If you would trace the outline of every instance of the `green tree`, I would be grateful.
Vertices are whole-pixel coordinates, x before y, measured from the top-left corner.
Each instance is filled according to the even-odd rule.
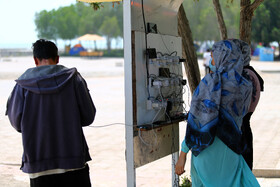
[[[219,36],[219,32],[215,14],[212,7],[212,2],[210,1],[199,1],[199,2],[192,0],[186,0],[182,3],[185,9],[186,15],[188,17],[190,26],[193,34],[193,39],[196,41],[214,40],[218,38]]]
[[[104,21],[100,28],[100,32],[105,36],[106,36],[107,44],[108,53],[110,53],[111,49],[111,44],[112,38],[116,38],[116,37],[120,36],[120,29],[117,18],[116,16],[110,17],[106,16]]]
[[[221,8],[221,6],[219,0],[213,0],[213,3],[215,11],[217,16],[219,27],[221,38],[222,40],[223,38],[223,40],[228,38],[227,34],[227,30],[224,20],[223,14]]]
[[[46,39],[53,40],[56,42],[58,38],[57,32],[57,28],[55,27],[53,23],[54,21],[54,10],[48,11],[44,10],[40,12],[35,14],[35,22],[37,34],[38,38],[44,38]]]
[[[255,17],[253,18],[252,25],[252,40],[255,42],[262,42],[269,43],[274,41],[278,42],[278,46],[280,43],[280,5],[279,1],[275,0],[270,0],[268,1],[264,1],[255,12]]]
[[[79,23],[78,34],[81,35],[88,34],[86,33],[93,34],[100,34],[99,31],[99,29],[101,25],[103,20],[103,16],[97,12],[92,10],[94,9],[88,4],[87,4],[79,2],[79,3],[76,4],[77,11],[79,16]]]
[[[200,72],[199,70],[197,56],[195,50],[193,38],[192,33],[189,22],[184,9],[183,4],[182,4],[179,9],[178,14],[178,33],[182,38],[182,56],[187,60],[184,63],[185,70],[187,75],[189,86],[191,93],[193,93],[195,89],[198,85],[200,81]]]
[[[187,16],[189,20],[189,22],[193,35],[195,41],[215,40],[220,40],[219,27],[215,13],[213,2],[211,1],[184,0],[183,4]],[[227,32],[228,38],[237,38],[239,31],[239,5],[237,1],[230,3],[227,1],[220,1],[221,8],[223,12],[224,21],[227,28]]]
[[[123,6],[121,5],[117,5],[115,6],[115,10],[114,14],[116,17],[118,21],[118,23],[120,30],[120,35],[118,36],[123,37]]]
[[[119,27],[120,31],[119,36],[123,37],[122,36],[123,28],[123,9],[122,5],[115,4],[113,8],[110,3],[104,3],[101,8],[97,10],[93,10],[92,6],[88,4],[82,3],[81,2],[76,4],[79,10],[78,12],[81,12],[80,19],[80,28],[79,32],[81,35],[86,33],[99,34],[100,34],[100,28],[103,23],[104,22],[106,17],[116,17]]]
[[[228,38],[238,38],[239,36],[239,24],[240,16],[239,11],[240,13],[240,7],[238,1],[234,1],[230,3],[229,1],[220,1],[222,9],[224,10],[223,12],[225,24],[226,24],[228,34]]]
[[[71,5],[67,7],[62,7],[55,11],[54,18],[55,16],[54,26],[57,30],[57,34],[59,37],[60,38],[64,40],[70,40],[78,36],[78,29],[79,21],[79,17],[76,10],[76,6],[75,5]]]
[[[56,10],[48,11],[44,10],[40,12],[35,14],[35,18],[36,30],[39,38],[44,38],[54,40],[60,39],[65,40],[71,40],[77,37],[88,33],[93,34],[105,35],[107,39],[107,44],[109,51],[111,48],[111,42],[112,38],[122,37],[123,27],[123,10],[122,5],[115,4],[114,8],[110,3],[105,3],[99,11],[94,11],[92,7],[87,3],[77,2],[76,4],[60,8]]]
[[[262,4],[264,0],[240,0],[240,20],[239,33],[240,39],[248,43],[249,44],[251,44],[251,39],[252,25],[252,21],[254,14],[254,13],[258,7]]]

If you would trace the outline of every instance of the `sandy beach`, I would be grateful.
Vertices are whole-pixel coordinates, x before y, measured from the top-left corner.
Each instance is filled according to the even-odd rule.
[[[97,187],[126,187],[126,181],[125,140],[125,110],[124,105],[125,101],[124,92],[124,59],[120,58],[101,58],[91,59],[75,57],[60,57],[60,64],[70,67],[76,67],[86,80],[93,100],[97,109],[97,115],[92,127],[85,127],[84,131],[90,151],[93,160],[89,162],[92,186]],[[252,64],[265,80],[265,92],[261,94],[261,98],[258,106],[252,117],[251,124],[254,137],[254,168],[261,186],[280,186],[280,179],[276,176],[280,177],[280,130],[279,126],[280,122],[280,99],[279,95],[280,91],[280,62],[266,62],[252,61]],[[5,113],[7,99],[15,84],[14,80],[28,68],[34,67],[33,57],[30,56],[26,57],[14,57],[0,58],[0,168],[0,187],[29,187],[29,181],[28,175],[20,171],[22,150],[21,135],[13,129]],[[136,169],[136,187],[170,187],[172,182],[171,179],[171,156],[167,156],[157,161]],[[184,122],[180,124],[180,142],[184,137],[186,125]],[[190,153],[187,162],[187,170],[185,176],[189,176],[189,169]],[[98,128],[93,126],[105,126],[103,125],[116,124],[106,127]],[[202,61],[198,61],[203,73]],[[274,178],[269,178],[274,174]]]

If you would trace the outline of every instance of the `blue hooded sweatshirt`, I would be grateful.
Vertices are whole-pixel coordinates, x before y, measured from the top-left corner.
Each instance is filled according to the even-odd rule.
[[[75,68],[70,69],[60,65],[48,65],[28,69],[24,74],[19,77],[8,101],[6,114],[9,118],[12,125],[17,131],[22,133],[23,151],[21,170],[26,173],[35,173],[53,169],[69,169],[82,168],[87,161],[91,160],[83,132],[82,127],[90,125],[93,121],[95,116],[96,110],[90,95],[85,81]]]

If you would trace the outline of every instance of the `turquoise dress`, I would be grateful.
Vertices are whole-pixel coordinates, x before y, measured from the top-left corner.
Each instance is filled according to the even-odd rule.
[[[260,186],[257,180],[241,155],[239,155],[234,152],[229,148],[216,136],[213,143],[199,154],[197,157],[192,154],[191,165],[191,172],[192,186],[195,187],[258,187]],[[182,147],[181,151],[188,153],[189,149],[186,144],[184,139],[182,143]]]

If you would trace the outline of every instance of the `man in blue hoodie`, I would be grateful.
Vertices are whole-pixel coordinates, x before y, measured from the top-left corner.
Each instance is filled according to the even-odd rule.
[[[85,81],[75,68],[67,68],[61,65],[57,65],[59,61],[58,50],[54,43],[46,40],[40,39],[33,44],[33,54],[36,67],[29,69],[16,80],[16,84],[8,100],[6,113],[12,125],[18,132],[22,133],[23,153],[21,170],[30,175],[30,187],[54,187],[69,186],[86,187],[91,186],[87,161],[91,160],[82,127],[90,125],[94,120],[96,110],[90,95]]]

